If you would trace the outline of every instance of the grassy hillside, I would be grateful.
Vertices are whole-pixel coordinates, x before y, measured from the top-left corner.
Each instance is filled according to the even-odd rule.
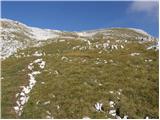
[[[91,41],[91,45],[85,41],[77,40],[69,40],[52,42],[40,47],[28,48],[24,50],[20,50],[15,54],[11,56],[2,62],[2,118],[76,118],[82,118],[86,117],[93,118],[116,118],[112,113],[111,115],[111,110],[116,110],[116,114],[122,118],[127,115],[130,118],[144,118],[148,116],[150,118],[159,118],[158,105],[158,93],[159,89],[158,84],[158,51],[145,49],[154,43],[148,42],[140,43],[133,39],[127,42],[123,40],[117,43],[119,49],[114,49],[110,47],[104,49],[103,45],[106,41],[100,35]],[[35,63],[33,70],[42,72],[34,78],[37,82],[29,94],[29,100],[24,106],[22,114],[19,116],[15,113],[14,107],[18,98],[16,94],[22,90],[21,85],[27,86],[29,77],[27,74],[30,73],[28,65],[38,58],[42,58],[46,63],[44,69],[40,69]],[[102,103],[102,110],[96,110],[95,103]],[[116,43],[116,39],[106,39],[109,40],[111,45]],[[34,55],[36,51],[37,51],[43,55]],[[111,100],[115,104],[111,107]],[[123,48],[119,46],[123,44]],[[99,47],[95,46],[99,44]]]

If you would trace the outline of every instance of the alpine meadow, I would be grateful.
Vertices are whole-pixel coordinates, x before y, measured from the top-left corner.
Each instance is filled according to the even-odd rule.
[[[1,38],[0,42],[1,50],[1,117],[5,119],[77,119],[143,119],[147,118],[152,119],[159,119],[159,44],[158,46],[159,39],[142,29],[135,27],[109,27],[107,28],[77,31],[72,31],[52,29],[44,29],[32,26],[14,19],[5,18],[1,18],[0,22]]]

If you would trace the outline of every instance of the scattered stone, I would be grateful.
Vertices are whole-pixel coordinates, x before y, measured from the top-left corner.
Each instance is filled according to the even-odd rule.
[[[32,55],[38,57],[39,57],[43,55],[43,54],[37,51]]]
[[[109,60],[110,63],[114,63],[113,62],[112,58],[111,60]]]
[[[53,93],[52,97],[55,98],[56,97]]]
[[[46,61],[45,63],[45,61],[41,61],[41,63],[39,63],[39,67],[42,69],[44,69]]]
[[[84,117],[82,118],[84,119],[90,119],[90,118],[86,116]]]
[[[39,99],[36,103],[38,105],[40,101]]]
[[[104,62],[105,64],[108,63],[105,59]]]
[[[101,51],[97,52],[100,54],[103,52]]]
[[[45,112],[49,115],[50,115],[52,114],[48,111]]]
[[[45,103],[44,101],[44,105],[50,104],[50,101],[46,101]]]
[[[141,54],[139,53],[132,53],[129,55],[133,56],[137,56]]]
[[[121,46],[122,50],[124,47],[122,44]]]
[[[109,91],[109,93],[113,94],[114,92],[113,91]]]
[[[48,115],[47,114],[46,119],[54,119],[54,117]]]
[[[62,60],[66,60],[67,62],[68,58],[63,56],[61,59]]]
[[[128,117],[126,114],[123,118],[123,119],[127,119]]]
[[[65,42],[65,39],[61,39],[61,40],[58,41],[60,42]]]
[[[110,107],[114,108],[115,103],[113,101],[109,101],[109,103]]]
[[[57,109],[60,109],[60,107],[61,106],[57,105]]]
[[[100,83],[97,85],[101,86],[104,85]]]
[[[96,111],[100,111],[98,112],[102,111],[103,107],[102,109],[103,104],[102,103],[98,103],[98,101],[95,105]]]
[[[152,59],[146,59],[145,62],[152,62]]]
[[[45,82],[41,82],[41,84],[45,84]]]
[[[116,110],[109,110],[109,114],[115,117],[116,115]]]
[[[58,75],[59,73],[56,69],[54,72],[55,75]]]
[[[18,92],[15,96],[16,96],[16,99],[19,95],[19,94]]]

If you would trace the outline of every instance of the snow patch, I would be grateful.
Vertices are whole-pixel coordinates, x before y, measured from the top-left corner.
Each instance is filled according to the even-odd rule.
[[[146,32],[140,29],[134,28],[130,28],[128,29],[133,30],[137,32],[138,33],[143,34],[148,36],[150,35]]]
[[[45,65],[44,63],[46,62],[41,59],[36,59],[38,60],[35,60],[31,63],[29,63],[28,68],[31,72],[32,73],[28,73],[29,78],[28,82],[29,81],[28,85],[26,86],[21,86],[19,87],[23,89],[20,91],[21,92],[16,94],[16,99],[18,96],[17,102],[16,100],[16,104],[17,104],[14,108],[15,111],[18,116],[22,116],[21,115],[23,111],[24,105],[28,102],[29,98],[29,94],[35,85],[36,83],[35,75],[36,76],[42,72],[38,71],[33,71],[34,65],[32,64],[36,64],[38,63],[40,68],[43,69]]]
[[[27,27],[30,28],[32,36],[31,34],[30,38],[31,37],[37,40],[45,40],[53,38],[56,38],[60,36],[56,33],[59,33],[60,31],[55,30],[43,29],[32,27]]]
[[[77,35],[81,37],[90,37],[94,36],[97,32],[77,32]]]

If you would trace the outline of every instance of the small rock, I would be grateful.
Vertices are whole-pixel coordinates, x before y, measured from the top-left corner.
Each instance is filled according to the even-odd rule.
[[[102,103],[98,103],[98,101],[95,105],[96,111],[102,111],[102,108],[103,104]]]

